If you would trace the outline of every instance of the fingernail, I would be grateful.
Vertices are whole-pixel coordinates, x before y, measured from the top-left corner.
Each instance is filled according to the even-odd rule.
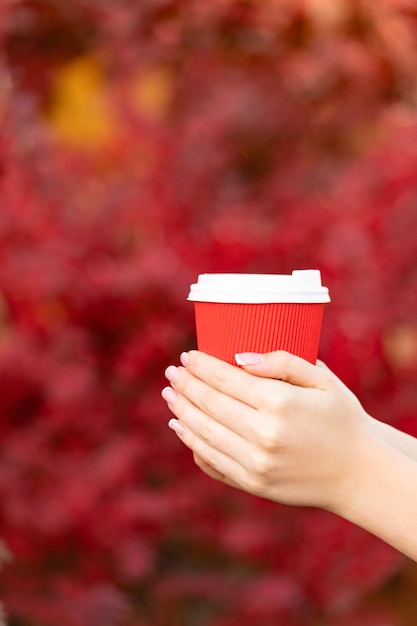
[[[168,423],[169,428],[173,430],[177,435],[181,436],[185,434],[185,429],[176,418],[172,418]]]
[[[175,366],[170,366],[166,369],[165,374],[165,376],[168,380],[169,382],[174,383],[178,380],[179,376],[179,371],[177,367]]]
[[[180,356],[180,361],[181,363],[184,367],[188,367],[189,361],[189,356],[187,352],[183,352]]]
[[[261,354],[250,352],[240,353],[235,354],[235,359],[237,364],[242,366],[249,365],[256,365],[262,363],[264,360],[264,356]]]
[[[178,397],[175,391],[170,387],[166,387],[162,390],[161,394],[162,398],[169,404],[174,404]]]

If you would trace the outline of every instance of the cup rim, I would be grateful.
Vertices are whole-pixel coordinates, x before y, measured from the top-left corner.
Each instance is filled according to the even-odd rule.
[[[189,294],[187,299],[194,302],[233,303],[329,303],[330,299],[328,288],[322,285],[320,270],[314,269],[295,270],[290,274],[255,274],[233,273],[209,273],[199,274],[197,282],[191,285]]]

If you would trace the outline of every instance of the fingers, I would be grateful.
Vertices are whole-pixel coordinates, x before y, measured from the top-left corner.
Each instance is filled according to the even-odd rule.
[[[245,371],[207,354],[197,351],[191,351],[186,354],[186,369],[195,377],[203,381],[212,388],[217,390],[250,406],[254,407],[258,406],[263,394],[257,381]]]
[[[195,421],[188,425],[195,431],[203,421],[203,416],[208,416],[245,438],[250,439],[254,436],[254,422],[257,410],[244,402],[221,391],[197,377],[187,368],[170,366],[166,371],[166,375],[173,389],[180,398],[175,403],[176,411],[184,411],[186,417]],[[233,366],[229,366],[233,374],[235,369],[240,373],[243,383],[249,377],[261,386],[262,382]],[[200,410],[193,413],[192,407]],[[242,386],[242,396],[246,387]],[[170,393],[168,388],[163,395]],[[211,378],[208,373],[207,378]],[[168,402],[170,398],[165,398]]]
[[[216,470],[211,466],[201,457],[197,454],[193,452],[194,461],[197,466],[206,474],[210,477],[214,479],[222,482],[228,485],[237,488],[241,486],[236,483],[223,474]]]
[[[205,459],[210,466],[217,468],[219,464],[218,459],[227,457],[237,464],[243,465],[252,452],[252,443],[215,419],[211,417],[194,404],[187,397],[176,393],[168,386],[162,392],[163,397],[167,402],[169,408],[177,419],[169,423],[170,426],[187,446]]]
[[[294,385],[307,388],[327,389],[329,385],[329,370],[323,367],[318,367],[299,357],[284,351],[276,351],[261,355],[254,353],[244,353],[236,355],[236,360],[247,372],[257,376],[268,378],[275,378]]]
[[[173,389],[182,400],[176,402],[174,412],[186,409],[184,420],[189,419],[188,425],[196,434],[202,430],[205,423],[205,416],[208,416],[249,441],[254,441],[259,438],[260,428],[260,412],[264,421],[262,427],[266,433],[280,426],[275,417],[280,414],[291,414],[300,402],[304,402],[304,396],[294,394],[295,380],[306,387],[310,384],[317,388],[324,388],[326,379],[330,375],[304,360],[284,352],[276,352],[258,356],[262,360],[256,365],[247,366],[247,369],[256,370],[256,376],[201,352],[191,351],[183,361],[187,367],[178,367],[170,366],[166,371],[166,375]],[[191,411],[193,405],[199,412]],[[284,380],[276,380],[279,376]],[[294,382],[289,384],[286,380]]]
[[[195,464],[205,473],[212,478],[220,481],[224,482],[226,478],[223,474],[219,472],[212,467],[203,459],[198,455],[194,451],[193,456]]]
[[[207,440],[202,439],[191,430],[186,423],[182,421],[183,412],[178,405],[180,400],[176,400],[174,405],[168,405],[174,415],[180,414],[181,418],[171,419],[169,425],[176,433],[181,440],[193,453],[196,464],[207,474],[211,477],[233,486],[241,485],[247,472],[243,467],[236,459],[229,455],[237,452],[237,457],[242,457],[241,451],[233,443],[233,437],[228,445],[225,444],[226,440],[222,434],[214,431],[213,440],[217,442],[213,446],[208,443],[212,441],[212,437],[210,434]],[[242,451],[246,446],[242,445]],[[222,450],[227,450],[227,453]]]

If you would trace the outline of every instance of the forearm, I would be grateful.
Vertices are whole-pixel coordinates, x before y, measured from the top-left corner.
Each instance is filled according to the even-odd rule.
[[[370,434],[360,447],[352,474],[352,479],[336,513],[380,538],[417,562],[417,463],[386,442]]]
[[[377,437],[380,438],[401,452],[415,461],[417,461],[417,438],[399,430],[388,424],[373,418],[366,413],[364,421],[365,428],[372,434]]]

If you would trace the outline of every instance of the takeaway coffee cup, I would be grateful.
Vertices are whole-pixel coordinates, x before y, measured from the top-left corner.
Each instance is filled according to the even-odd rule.
[[[230,363],[236,364],[234,354],[244,352],[253,352],[264,353],[277,350],[286,350],[315,364],[317,357],[324,306],[330,300],[328,288],[322,286],[320,270],[294,270],[291,275],[269,274],[200,274],[196,283],[191,285],[188,300],[194,302],[197,342],[198,349]]]

